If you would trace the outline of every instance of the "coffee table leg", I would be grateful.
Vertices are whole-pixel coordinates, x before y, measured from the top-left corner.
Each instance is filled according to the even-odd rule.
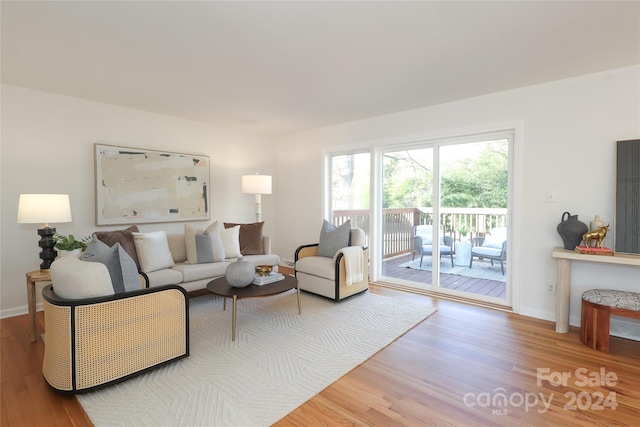
[[[295,288],[297,288],[297,295],[298,309],[300,315],[301,313],[301,307],[300,290],[299,285]]]
[[[237,296],[235,295],[233,296],[232,317],[232,341],[235,341],[236,335],[236,316]]]

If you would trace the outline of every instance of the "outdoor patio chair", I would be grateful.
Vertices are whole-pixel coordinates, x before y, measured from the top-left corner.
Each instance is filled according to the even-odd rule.
[[[490,234],[485,237],[474,237],[472,242],[471,257],[469,265],[470,269],[472,266],[474,256],[481,259],[490,259],[492,266],[494,261],[500,261],[501,271],[504,276],[504,262],[506,261],[507,249],[507,230],[503,227],[497,227],[492,230]]]
[[[420,255],[420,268],[422,265],[424,255],[432,256],[433,252],[432,231],[432,225],[419,225],[414,227],[414,242],[412,260],[414,259],[416,254]],[[440,259],[444,256],[449,256],[451,261],[451,266],[454,267],[453,252],[453,240],[451,236],[441,236],[439,245],[440,255]]]

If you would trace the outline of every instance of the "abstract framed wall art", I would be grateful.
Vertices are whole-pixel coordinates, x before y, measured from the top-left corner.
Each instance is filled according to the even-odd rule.
[[[209,194],[210,161],[208,156],[197,155],[124,147],[95,143],[94,148],[96,196],[96,225],[113,225],[202,220],[210,220]]]

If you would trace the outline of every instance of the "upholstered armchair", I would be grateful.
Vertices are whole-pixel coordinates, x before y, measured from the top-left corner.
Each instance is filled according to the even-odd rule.
[[[432,225],[419,225],[414,227],[414,242],[412,260],[414,259],[416,254],[420,256],[420,268],[422,265],[424,255],[432,256],[433,252],[433,246]],[[453,240],[451,236],[441,236],[439,245],[440,257],[446,256],[450,257],[452,267],[454,266],[453,255]]]
[[[54,292],[53,286],[49,285],[42,291],[45,317],[45,349],[43,365],[43,375],[50,386],[60,392],[71,393],[83,392],[125,380],[140,373],[189,355],[188,296],[180,286],[169,285],[130,291],[113,295],[75,300],[62,298]]]
[[[295,275],[298,280],[300,289],[338,301],[345,298],[364,291],[368,290],[368,251],[364,230],[357,228],[351,228],[350,233],[349,246],[338,250],[335,257],[319,256],[318,251],[319,243],[305,245],[298,247],[295,253]],[[361,277],[353,277],[347,266],[353,263],[360,263]],[[361,250],[352,250],[348,248],[361,248]]]
[[[507,229],[504,227],[498,227],[493,229],[489,235],[485,237],[475,237],[472,241],[471,257],[470,260],[469,268],[472,268],[473,259],[474,257],[482,259],[490,259],[492,266],[494,261],[500,261],[501,271],[504,276],[504,262],[506,261],[507,251]]]

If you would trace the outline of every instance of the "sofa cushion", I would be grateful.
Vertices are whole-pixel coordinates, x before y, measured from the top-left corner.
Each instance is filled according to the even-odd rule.
[[[185,237],[185,233],[167,233],[167,239],[170,251],[173,259],[175,263],[179,263],[184,262],[187,260]]]
[[[180,285],[183,281],[183,276],[181,272],[173,269],[174,268],[167,268],[158,270],[147,273],[147,276],[149,280],[149,286],[154,287],[166,285]]]
[[[262,242],[264,222],[260,222],[244,224],[230,223],[225,222],[223,227],[228,228],[240,226],[239,237],[240,251],[242,255],[260,255],[264,254],[263,242]]]
[[[56,259],[50,266],[51,281],[53,286],[54,292],[59,296],[66,299],[81,299],[98,297],[112,295],[115,293],[111,282],[111,278],[107,268],[103,263],[86,262],[74,257],[62,257]]]
[[[115,294],[140,289],[140,282],[138,276],[138,270],[133,260],[129,255],[122,247],[119,242],[110,247],[80,261],[89,262],[95,262],[105,265],[109,273],[113,290]]]
[[[95,234],[93,234],[91,240],[87,246],[84,252],[80,255],[79,259],[86,261],[102,252],[107,251],[110,247],[106,244],[99,240]]]
[[[139,230],[137,226],[133,225],[124,230],[106,231],[98,231],[94,233],[98,239],[110,247],[116,243],[120,243],[122,247],[131,257],[136,264],[137,267],[140,268],[135,245],[132,234],[134,232],[138,232]]]
[[[239,239],[240,225],[224,229],[220,231],[221,238],[225,254],[225,259],[238,258],[242,256],[239,243]]]
[[[202,279],[213,278],[225,275],[225,271],[230,262],[213,262],[215,263],[186,264],[186,263],[174,265],[170,270],[178,271],[182,274],[183,282],[189,282]]]
[[[220,233],[218,222],[217,221],[209,225],[206,230],[199,229],[194,226],[189,224],[185,224],[185,239],[187,255],[187,260],[192,264],[207,263],[224,261],[225,257],[225,253]]]
[[[320,235],[318,249],[318,256],[333,258],[338,250],[349,245],[349,241],[351,226],[351,222],[349,220],[337,227],[324,219]]]
[[[171,267],[174,263],[168,244],[167,237],[165,231],[157,231],[153,232],[144,233],[134,232],[132,233],[139,261],[140,268],[143,272],[147,273],[158,270]]]

